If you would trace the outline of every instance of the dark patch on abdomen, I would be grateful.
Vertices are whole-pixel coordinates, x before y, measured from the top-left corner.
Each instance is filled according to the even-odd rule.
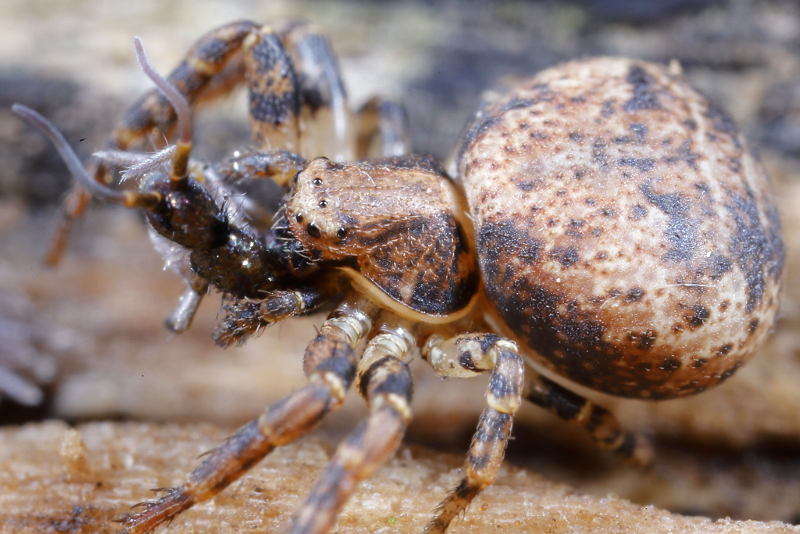
[[[761,302],[766,284],[767,275],[774,280],[779,278],[783,268],[784,254],[780,223],[775,207],[768,207],[769,228],[765,228],[759,217],[759,207],[752,191],[748,186],[745,196],[729,191],[728,196],[729,201],[725,206],[735,221],[736,231],[729,245],[736,264],[742,272],[746,280],[748,292],[746,311],[750,312]]]
[[[739,147],[741,143],[738,137],[739,133],[735,122],[727,112],[709,100],[707,109],[705,116],[710,119],[715,130],[719,133],[728,135],[737,147]]]
[[[627,81],[632,85],[633,95],[623,106],[626,112],[632,112],[645,109],[660,109],[661,106],[658,100],[656,92],[653,87],[653,80],[649,74],[639,65],[634,65],[629,70],[627,77]]]
[[[547,84],[538,84],[530,88],[535,92],[533,98],[513,98],[498,108],[497,106],[484,104],[482,108],[470,122],[461,137],[462,140],[458,152],[457,161],[461,161],[466,151],[486,132],[500,121],[505,113],[514,110],[527,108],[532,106],[539,102],[553,100],[553,96],[552,92]],[[480,117],[478,116],[485,114],[485,116]]]
[[[577,250],[574,246],[563,248],[557,247],[553,250],[552,254],[559,262],[564,267],[570,267],[579,261],[580,257]]]
[[[621,350],[602,340],[606,329],[593,312],[582,311],[577,305],[564,306],[564,312],[558,310],[569,301],[568,296],[545,287],[534,278],[529,269],[521,270],[514,266],[518,263],[520,250],[534,250],[532,256],[537,258],[541,243],[508,220],[483,224],[478,233],[478,251],[487,294],[497,308],[508,327],[531,347],[552,363],[560,373],[588,386],[611,393],[636,397],[644,396],[641,392],[650,389],[646,378],[640,378],[632,369],[630,373],[620,371]],[[645,335],[645,344],[652,338]]]
[[[710,312],[707,308],[703,306],[698,304],[693,306],[691,315],[686,315],[685,318],[690,327],[694,328],[698,328],[704,325],[706,321],[710,316]]]
[[[658,194],[653,191],[651,179],[640,185],[640,189],[647,200],[668,216],[667,226],[664,232],[666,238],[672,246],[664,255],[663,259],[676,262],[689,260],[693,257],[696,247],[697,220],[689,217],[690,202],[679,193],[672,193]]]
[[[630,290],[627,294],[625,298],[625,302],[631,303],[640,301],[643,296],[645,292],[642,288],[636,287]]]
[[[652,170],[655,165],[655,160],[648,158],[622,158],[617,160],[618,166],[624,166],[633,167],[641,172],[646,172]]]
[[[506,221],[498,223],[485,223],[480,229],[478,234],[479,250],[479,257],[486,258],[490,262],[494,262],[502,255],[519,258],[525,263],[532,264],[539,260],[542,244],[540,240],[530,237],[527,233],[517,229],[511,222]],[[493,243],[491,248],[481,247],[479,243]]]

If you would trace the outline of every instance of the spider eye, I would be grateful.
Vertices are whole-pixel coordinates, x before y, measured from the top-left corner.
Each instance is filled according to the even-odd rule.
[[[343,239],[347,234],[347,229],[343,227],[340,227],[337,231],[337,236],[339,239]]]
[[[303,215],[301,214],[297,214],[295,217],[295,218],[298,223],[302,223],[304,219]]]
[[[309,223],[306,229],[308,234],[315,238],[319,238],[321,235],[321,233],[319,229],[315,224],[311,223]]]
[[[319,178],[315,178],[312,180],[312,184],[316,186],[322,185],[323,181]]]
[[[318,204],[319,207],[321,208],[325,208],[327,205],[327,201],[325,200],[320,200]]]

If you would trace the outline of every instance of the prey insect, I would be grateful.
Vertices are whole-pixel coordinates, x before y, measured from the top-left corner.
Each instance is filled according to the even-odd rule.
[[[159,248],[178,264],[188,287],[168,324],[175,330],[185,330],[209,287],[223,294],[222,318],[213,337],[221,346],[239,343],[268,324],[334,307],[305,351],[303,366],[309,384],[269,407],[209,454],[183,482],[123,518],[125,533],[146,533],[222,490],[273,449],[297,439],[340,404],[353,383],[369,405],[369,416],[340,446],[288,528],[292,534],[327,533],[357,482],[375,471],[398,447],[411,416],[412,377],[407,364],[418,352],[440,376],[465,378],[490,373],[485,402],[459,484],[439,504],[424,532],[440,534],[497,475],[521,400],[527,400],[585,428],[599,445],[637,463],[647,463],[651,453],[646,441],[623,430],[611,413],[533,369],[539,363],[567,379],[615,395],[659,400],[697,393],[726,379],[750,356],[771,325],[777,305],[783,251],[779,224],[763,173],[729,118],[688,85],[679,72],[638,60],[597,58],[556,66],[486,102],[465,132],[449,175],[432,158],[407,154],[405,123],[396,106],[375,99],[361,110],[353,127],[336,62],[325,39],[301,24],[275,29],[238,21],[204,35],[165,81],[150,68],[137,41],[138,60],[158,87],[132,106],[92,178],[53,124],[19,104],[13,110],[51,137],[79,185],[95,197],[143,211]],[[242,81],[248,88],[253,146],[212,167],[192,160],[191,106]],[[286,191],[270,226],[262,229],[250,220],[260,207],[243,204],[242,213],[226,209],[239,183],[271,178]],[[170,133],[178,131],[178,142],[151,156],[122,151],[154,131]],[[111,188],[104,179],[106,165],[132,165],[127,172],[140,178],[139,190]],[[332,157],[305,158],[325,135],[333,135]]]

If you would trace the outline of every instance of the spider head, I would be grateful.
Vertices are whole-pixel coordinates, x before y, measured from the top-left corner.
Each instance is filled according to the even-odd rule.
[[[477,287],[477,269],[469,238],[471,234],[459,194],[445,173],[430,157],[406,156],[347,163],[335,163],[326,158],[312,159],[296,177],[285,202],[285,222],[287,231],[308,260],[316,264],[343,269],[356,281],[390,305],[430,315],[447,315],[463,308],[469,303]]]

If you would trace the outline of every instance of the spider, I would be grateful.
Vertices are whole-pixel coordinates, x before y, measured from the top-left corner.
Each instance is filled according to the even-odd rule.
[[[645,439],[624,431],[611,413],[534,369],[535,362],[572,381],[614,395],[659,400],[697,393],[729,377],[752,353],[772,323],[777,305],[783,254],[780,226],[763,174],[729,117],[686,84],[678,69],[627,59],[599,58],[558,65],[486,101],[466,130],[449,174],[430,157],[410,155],[401,107],[374,99],[357,114],[357,135],[351,137],[348,108],[336,62],[327,41],[305,24],[291,24],[274,29],[251,22],[233,22],[203,36],[165,81],[151,68],[137,39],[138,61],[157,87],[130,108],[92,179],[53,124],[22,105],[13,110],[50,136],[79,184],[95,197],[144,211],[157,247],[185,278],[188,287],[167,325],[184,331],[210,286],[223,295],[222,317],[213,337],[222,346],[234,344],[281,320],[334,307],[305,351],[303,367],[309,383],[272,405],[209,453],[185,481],[121,519],[127,533],[150,532],[196,503],[213,497],[276,447],[295,441],[340,404],[353,383],[369,405],[369,416],[342,443],[295,516],[289,533],[327,533],[357,482],[375,471],[397,448],[411,417],[412,378],[407,363],[419,353],[441,377],[467,377],[489,372],[486,403],[467,455],[462,479],[441,502],[424,532],[440,534],[497,475],[520,403],[526,399],[585,429],[598,445],[638,464],[648,463],[653,452]],[[192,160],[191,105],[242,82],[247,82],[253,146],[211,167]],[[264,208],[245,199],[240,209],[232,209],[238,185],[267,178],[284,188],[285,196],[267,228],[254,223]],[[154,131],[178,133],[177,142],[152,156],[124,151]],[[107,186],[105,165],[130,165],[124,174],[141,178],[138,191]],[[334,142],[333,159],[297,155],[319,149],[319,139],[331,135]]]

